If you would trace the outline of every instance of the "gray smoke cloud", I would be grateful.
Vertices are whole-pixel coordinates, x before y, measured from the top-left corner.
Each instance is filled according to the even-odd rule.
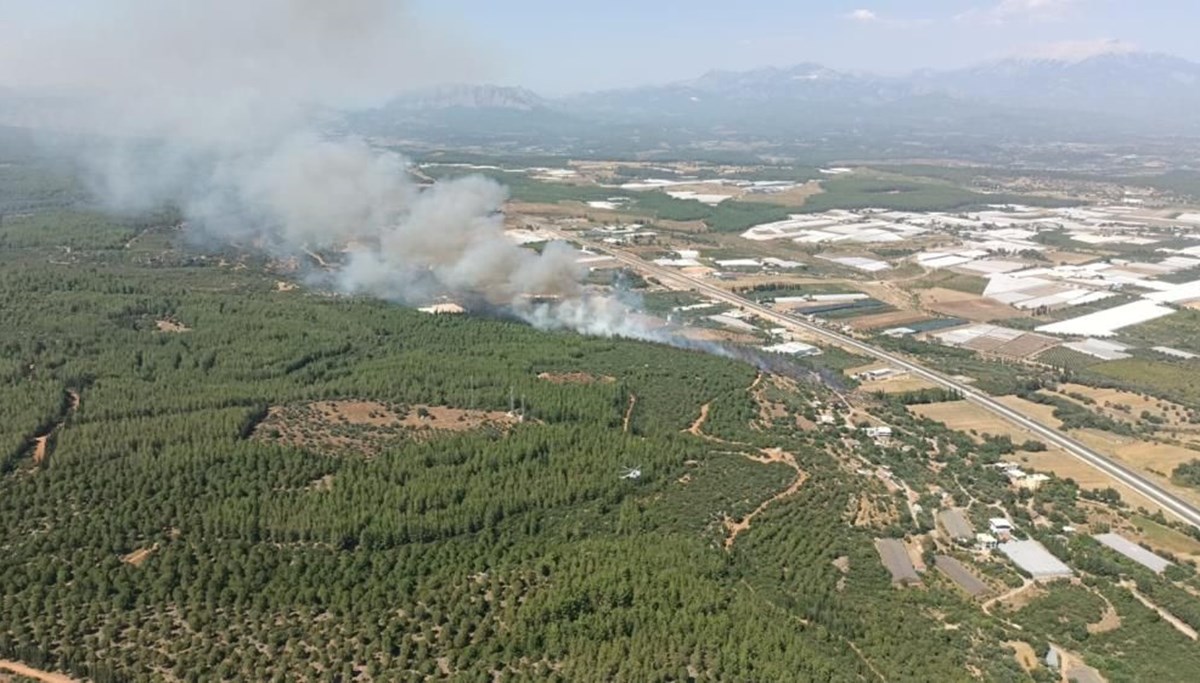
[[[185,212],[192,232],[217,243],[253,244],[280,254],[310,250],[347,250],[330,281],[343,290],[412,304],[443,293],[468,295],[508,309],[542,328],[569,328],[592,334],[654,338],[619,299],[585,293],[575,251],[563,244],[551,244],[540,254],[517,246],[505,236],[501,210],[507,194],[500,185],[479,176],[450,180],[423,191],[410,180],[405,160],[352,137],[332,136],[315,123],[327,111],[381,104],[405,89],[470,78],[482,63],[451,28],[416,20],[405,1],[388,0],[116,0],[71,12],[36,11],[34,0],[16,0],[42,21],[19,31],[0,23],[0,83],[83,95],[83,103],[43,124],[103,135],[80,154],[96,193],[117,208],[138,209],[175,203]],[[560,297],[554,302],[535,303],[528,295]]]

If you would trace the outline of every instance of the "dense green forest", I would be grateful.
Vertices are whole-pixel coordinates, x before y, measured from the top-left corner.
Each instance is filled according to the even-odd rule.
[[[1042,645],[1062,630],[1049,618],[988,618],[948,581],[931,573],[920,588],[896,589],[873,547],[874,537],[930,528],[928,513],[883,524],[853,524],[856,500],[891,497],[877,480],[855,477],[841,451],[891,467],[918,487],[939,481],[923,457],[934,442],[944,472],[1005,503],[1017,502],[994,471],[981,468],[1012,445],[974,442],[909,417],[900,403],[879,408],[902,432],[894,446],[856,445],[848,428],[812,429],[815,407],[836,400],[827,388],[802,384],[761,390],[787,409],[765,422],[755,393],[764,378],[746,363],[646,343],[543,332],[503,319],[425,315],[385,303],[283,285],[298,275],[261,257],[189,250],[173,214],[116,218],[68,203],[6,214],[0,228],[0,650],[2,657],[96,681],[811,681],[1051,680],[1047,671],[1023,672],[1002,642],[1021,637]],[[258,427],[278,407],[357,401],[377,405],[521,413],[509,429],[437,428],[387,441],[371,452],[285,441]],[[1147,626],[1163,665],[1200,666],[1182,638],[1160,624]],[[1076,515],[1072,486],[1033,504]],[[1148,588],[1190,607],[1188,595],[1143,576]],[[768,448],[790,453],[794,467],[760,457]],[[1119,680],[1165,680],[1125,668]],[[754,521],[731,538],[730,522]],[[595,381],[549,381],[567,375]]]

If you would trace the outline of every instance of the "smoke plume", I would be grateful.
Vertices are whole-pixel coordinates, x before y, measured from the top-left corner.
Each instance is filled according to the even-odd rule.
[[[551,244],[540,254],[514,245],[503,233],[504,188],[489,180],[473,176],[444,182],[423,191],[410,180],[405,160],[355,138],[333,135],[317,122],[333,110],[382,104],[402,90],[470,77],[480,65],[449,28],[416,21],[405,2],[392,0],[116,0],[73,13],[38,12],[34,0],[19,0],[28,16],[45,18],[24,31],[0,30],[0,83],[81,95],[85,104],[59,114],[49,125],[97,134],[81,154],[87,176],[98,195],[117,209],[140,209],[172,204],[184,210],[192,236],[218,243],[254,244],[278,254],[344,248],[348,251],[330,280],[340,289],[413,304],[443,294],[471,297],[511,311],[542,328],[570,328],[592,334],[650,337],[619,300],[584,293],[575,252],[564,244]]]

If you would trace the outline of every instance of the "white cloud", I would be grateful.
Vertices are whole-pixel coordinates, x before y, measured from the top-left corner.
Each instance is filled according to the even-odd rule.
[[[1060,20],[1067,16],[1071,10],[1086,2],[1086,0],[1000,0],[989,6],[972,9],[958,15],[956,20],[980,23],[1001,24],[1013,22],[1040,22]]]
[[[848,14],[846,17],[852,20],[865,23],[874,22],[879,19],[878,15],[872,10],[859,8],[853,11]]]
[[[1114,54],[1125,54],[1137,51],[1138,46],[1132,43],[1115,39],[1099,39],[1095,40],[1064,41],[1035,45],[1018,52],[1015,56],[1040,59],[1046,59],[1069,62],[1077,62],[1101,55]]]

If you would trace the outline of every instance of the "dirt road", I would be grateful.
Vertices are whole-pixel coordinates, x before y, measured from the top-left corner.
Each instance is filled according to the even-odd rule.
[[[72,678],[63,674],[56,673],[39,670],[14,661],[4,660],[0,660],[0,673],[8,672],[47,683],[79,683],[78,679]]]

